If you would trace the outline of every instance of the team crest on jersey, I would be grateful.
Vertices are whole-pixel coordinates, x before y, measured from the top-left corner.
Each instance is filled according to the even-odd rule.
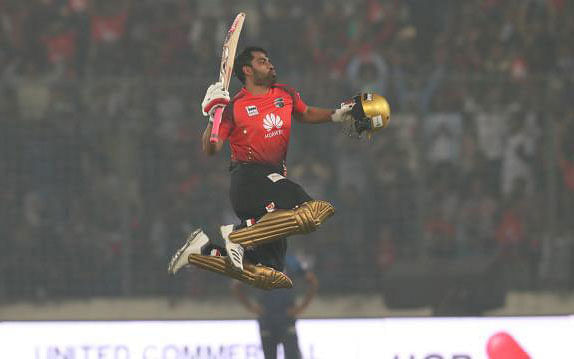
[[[279,108],[283,108],[285,105],[284,100],[281,96],[280,98],[276,98],[274,101],[274,103],[275,107]]]
[[[259,114],[256,106],[254,105],[249,105],[245,107],[245,109],[247,112],[248,116],[254,116]]]
[[[265,115],[263,122],[263,126],[266,131],[265,138],[270,138],[279,135],[283,134],[282,125],[283,127],[283,122],[279,116],[272,113],[270,113]]]

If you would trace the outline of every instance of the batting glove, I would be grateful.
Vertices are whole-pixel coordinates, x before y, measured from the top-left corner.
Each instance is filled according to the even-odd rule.
[[[347,120],[352,120],[353,118],[351,114],[351,111],[354,105],[354,102],[347,102],[341,104],[340,108],[336,109],[334,113],[331,116],[331,120],[334,122],[343,122]]]
[[[212,117],[214,112],[217,107],[225,107],[229,103],[230,99],[228,91],[223,88],[223,85],[220,81],[209,86],[206,92],[206,94],[202,102],[202,112],[204,116],[208,116]]]

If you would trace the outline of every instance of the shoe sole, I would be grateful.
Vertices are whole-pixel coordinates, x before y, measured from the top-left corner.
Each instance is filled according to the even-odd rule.
[[[201,229],[196,229],[195,231],[191,233],[186,242],[176,253],[172,258],[168,266],[168,271],[171,275],[175,275],[176,271],[174,270],[175,266],[175,265],[178,261],[183,253],[191,246],[193,241],[201,231]]]

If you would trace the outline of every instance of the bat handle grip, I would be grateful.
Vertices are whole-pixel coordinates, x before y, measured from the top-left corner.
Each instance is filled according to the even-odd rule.
[[[220,106],[218,106],[215,110],[212,128],[210,138],[210,142],[212,143],[216,143],[219,139],[219,130],[220,126],[224,107]]]

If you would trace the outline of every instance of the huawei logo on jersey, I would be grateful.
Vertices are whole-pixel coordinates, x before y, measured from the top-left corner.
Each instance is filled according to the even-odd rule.
[[[270,113],[265,116],[263,123],[263,127],[268,131],[270,131],[274,128],[280,129],[283,125],[283,121],[281,120],[280,116]]]
[[[283,122],[279,116],[272,113],[266,115],[263,121],[263,126],[268,133],[265,136],[265,138],[269,138],[282,134],[283,130],[281,130],[282,125],[283,127]]]

